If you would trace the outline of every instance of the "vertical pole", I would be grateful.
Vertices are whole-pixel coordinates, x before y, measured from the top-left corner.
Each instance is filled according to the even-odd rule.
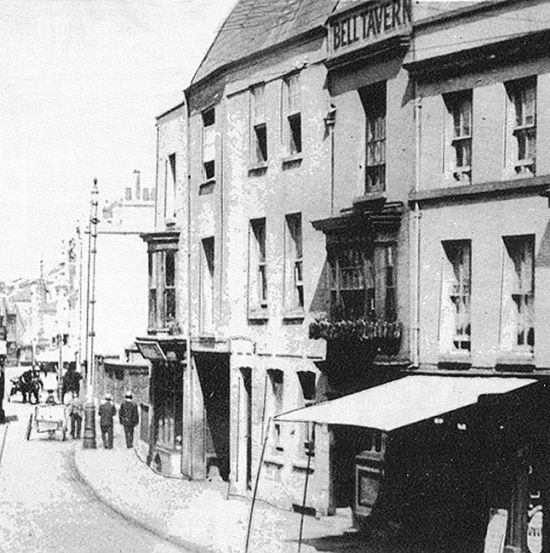
[[[301,548],[303,535],[303,530],[305,511],[305,507],[307,496],[309,478],[311,463],[311,453],[309,453],[307,462],[306,475],[304,487],[300,525],[299,533],[298,552],[299,553],[301,552]],[[315,425],[315,422],[311,423]],[[307,423],[301,423],[304,424],[309,424]]]
[[[83,445],[84,449],[96,449],[95,407],[93,393],[95,359],[94,358],[94,339],[95,293],[95,273],[97,230],[98,196],[97,179],[94,179],[94,184],[91,194],[91,212],[89,232],[87,295],[88,302],[87,309],[86,334],[87,350],[86,357],[87,361],[86,382],[87,386],[85,410],[85,423]]]
[[[60,332],[57,337],[58,341],[59,354],[58,365],[58,376],[57,387],[58,399],[61,404],[64,400],[62,390],[63,392],[63,356],[62,352],[63,338],[63,334]]]
[[[261,454],[258,465],[256,479],[249,514],[246,540],[244,553],[248,553],[249,549],[249,545],[252,525],[253,513],[255,505],[257,493],[263,461],[265,454],[266,447],[269,436],[269,428],[270,428],[272,419],[270,418],[268,422],[267,429],[264,440]]]

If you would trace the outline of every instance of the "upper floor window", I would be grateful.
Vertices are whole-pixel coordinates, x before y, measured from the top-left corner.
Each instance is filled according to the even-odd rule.
[[[167,250],[165,251],[154,251],[149,254],[149,326],[152,328],[165,328],[176,321],[176,267],[175,250]]]
[[[268,159],[267,127],[265,109],[265,88],[264,84],[260,84],[253,87],[250,94],[251,102],[250,110],[251,124],[251,161],[252,165],[261,165],[266,163]]]
[[[365,112],[366,124],[365,145],[366,143],[365,162],[365,193],[380,191],[384,191],[386,186],[386,82],[383,81],[364,88],[359,91]]]
[[[452,174],[453,178],[461,184],[471,184],[472,146],[473,116],[472,107],[472,91],[468,90],[447,95],[445,99],[450,118],[450,130],[448,139],[450,163],[449,169]]]
[[[515,351],[532,352],[535,340],[534,317],[535,277],[535,264],[534,260],[535,240],[533,235],[504,237],[504,241],[506,253],[504,266],[503,283],[503,302],[501,344],[502,349],[506,351]]]
[[[176,160],[176,153],[171,153],[165,163],[165,181],[164,214],[165,218],[170,219],[175,218],[175,211],[176,189],[177,183]]]
[[[300,73],[295,73],[284,79],[284,115],[286,126],[286,133],[285,131],[288,153],[292,156],[302,152],[302,122],[301,113],[302,109],[301,102]]]
[[[377,246],[375,250],[377,283],[376,288],[375,310],[378,317],[390,322],[395,322],[397,318],[396,274],[396,246],[394,243]]]
[[[250,220],[250,240],[249,263],[249,300],[250,314],[266,311],[268,306],[268,290],[267,271],[266,248],[266,222],[265,218]]]
[[[440,347],[445,352],[470,352],[471,326],[471,243],[468,239],[458,241],[449,241],[442,243],[446,258],[443,273],[441,327],[440,336],[441,340]]]
[[[358,245],[342,245],[331,252],[329,258],[331,280],[330,284],[331,294],[331,319],[348,319],[372,318],[374,314],[374,292],[375,280],[374,267],[372,261],[372,254],[365,248]]]
[[[214,238],[210,237],[202,240],[202,246],[200,272],[200,310],[201,332],[213,332],[214,296],[214,281],[215,261]]]
[[[203,178],[204,182],[214,181],[216,177],[215,154],[215,108],[206,109],[202,114],[203,129],[202,142]]]
[[[288,311],[303,311],[304,305],[303,262],[302,218],[300,213],[292,214],[286,216],[286,224],[285,267],[285,309]]]
[[[517,175],[530,176],[536,174],[536,105],[537,83],[535,76],[506,83],[509,98],[510,114],[511,150],[510,158]]]

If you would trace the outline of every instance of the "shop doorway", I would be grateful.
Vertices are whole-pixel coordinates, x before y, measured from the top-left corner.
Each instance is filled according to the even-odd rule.
[[[230,462],[230,380],[229,359],[228,355],[211,353],[196,353],[195,358],[204,404],[204,433],[206,473],[208,479],[214,479],[219,477],[225,481],[229,480]]]

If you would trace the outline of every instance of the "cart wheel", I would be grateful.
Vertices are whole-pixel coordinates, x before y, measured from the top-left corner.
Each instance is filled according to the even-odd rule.
[[[33,416],[34,415],[30,414],[28,423],[26,431],[26,436],[27,442],[30,438],[32,428]]]

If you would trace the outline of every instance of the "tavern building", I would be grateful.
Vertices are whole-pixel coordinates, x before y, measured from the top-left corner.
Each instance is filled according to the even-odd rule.
[[[148,424],[141,447],[142,457],[159,471],[192,479],[222,478],[232,493],[250,495],[260,468],[260,496],[285,508],[304,507],[323,515],[350,506],[358,524],[394,522],[393,528],[414,529],[433,545],[471,541],[472,551],[482,546],[491,512],[506,513],[505,543],[515,551],[540,551],[540,514],[546,495],[547,400],[545,386],[550,360],[543,329],[550,303],[545,296],[547,200],[545,80],[548,2],[433,3],[282,0],[265,5],[241,0],[227,19],[185,93],[185,102],[159,117],[156,232],[144,236],[150,253],[150,328],[136,343],[152,364]],[[361,407],[353,422],[332,418],[333,407],[354,401]],[[380,405],[383,397],[391,397],[375,420],[367,405]],[[314,404],[323,411],[298,411],[279,420],[276,416]],[[305,478],[309,495],[302,506]]]

